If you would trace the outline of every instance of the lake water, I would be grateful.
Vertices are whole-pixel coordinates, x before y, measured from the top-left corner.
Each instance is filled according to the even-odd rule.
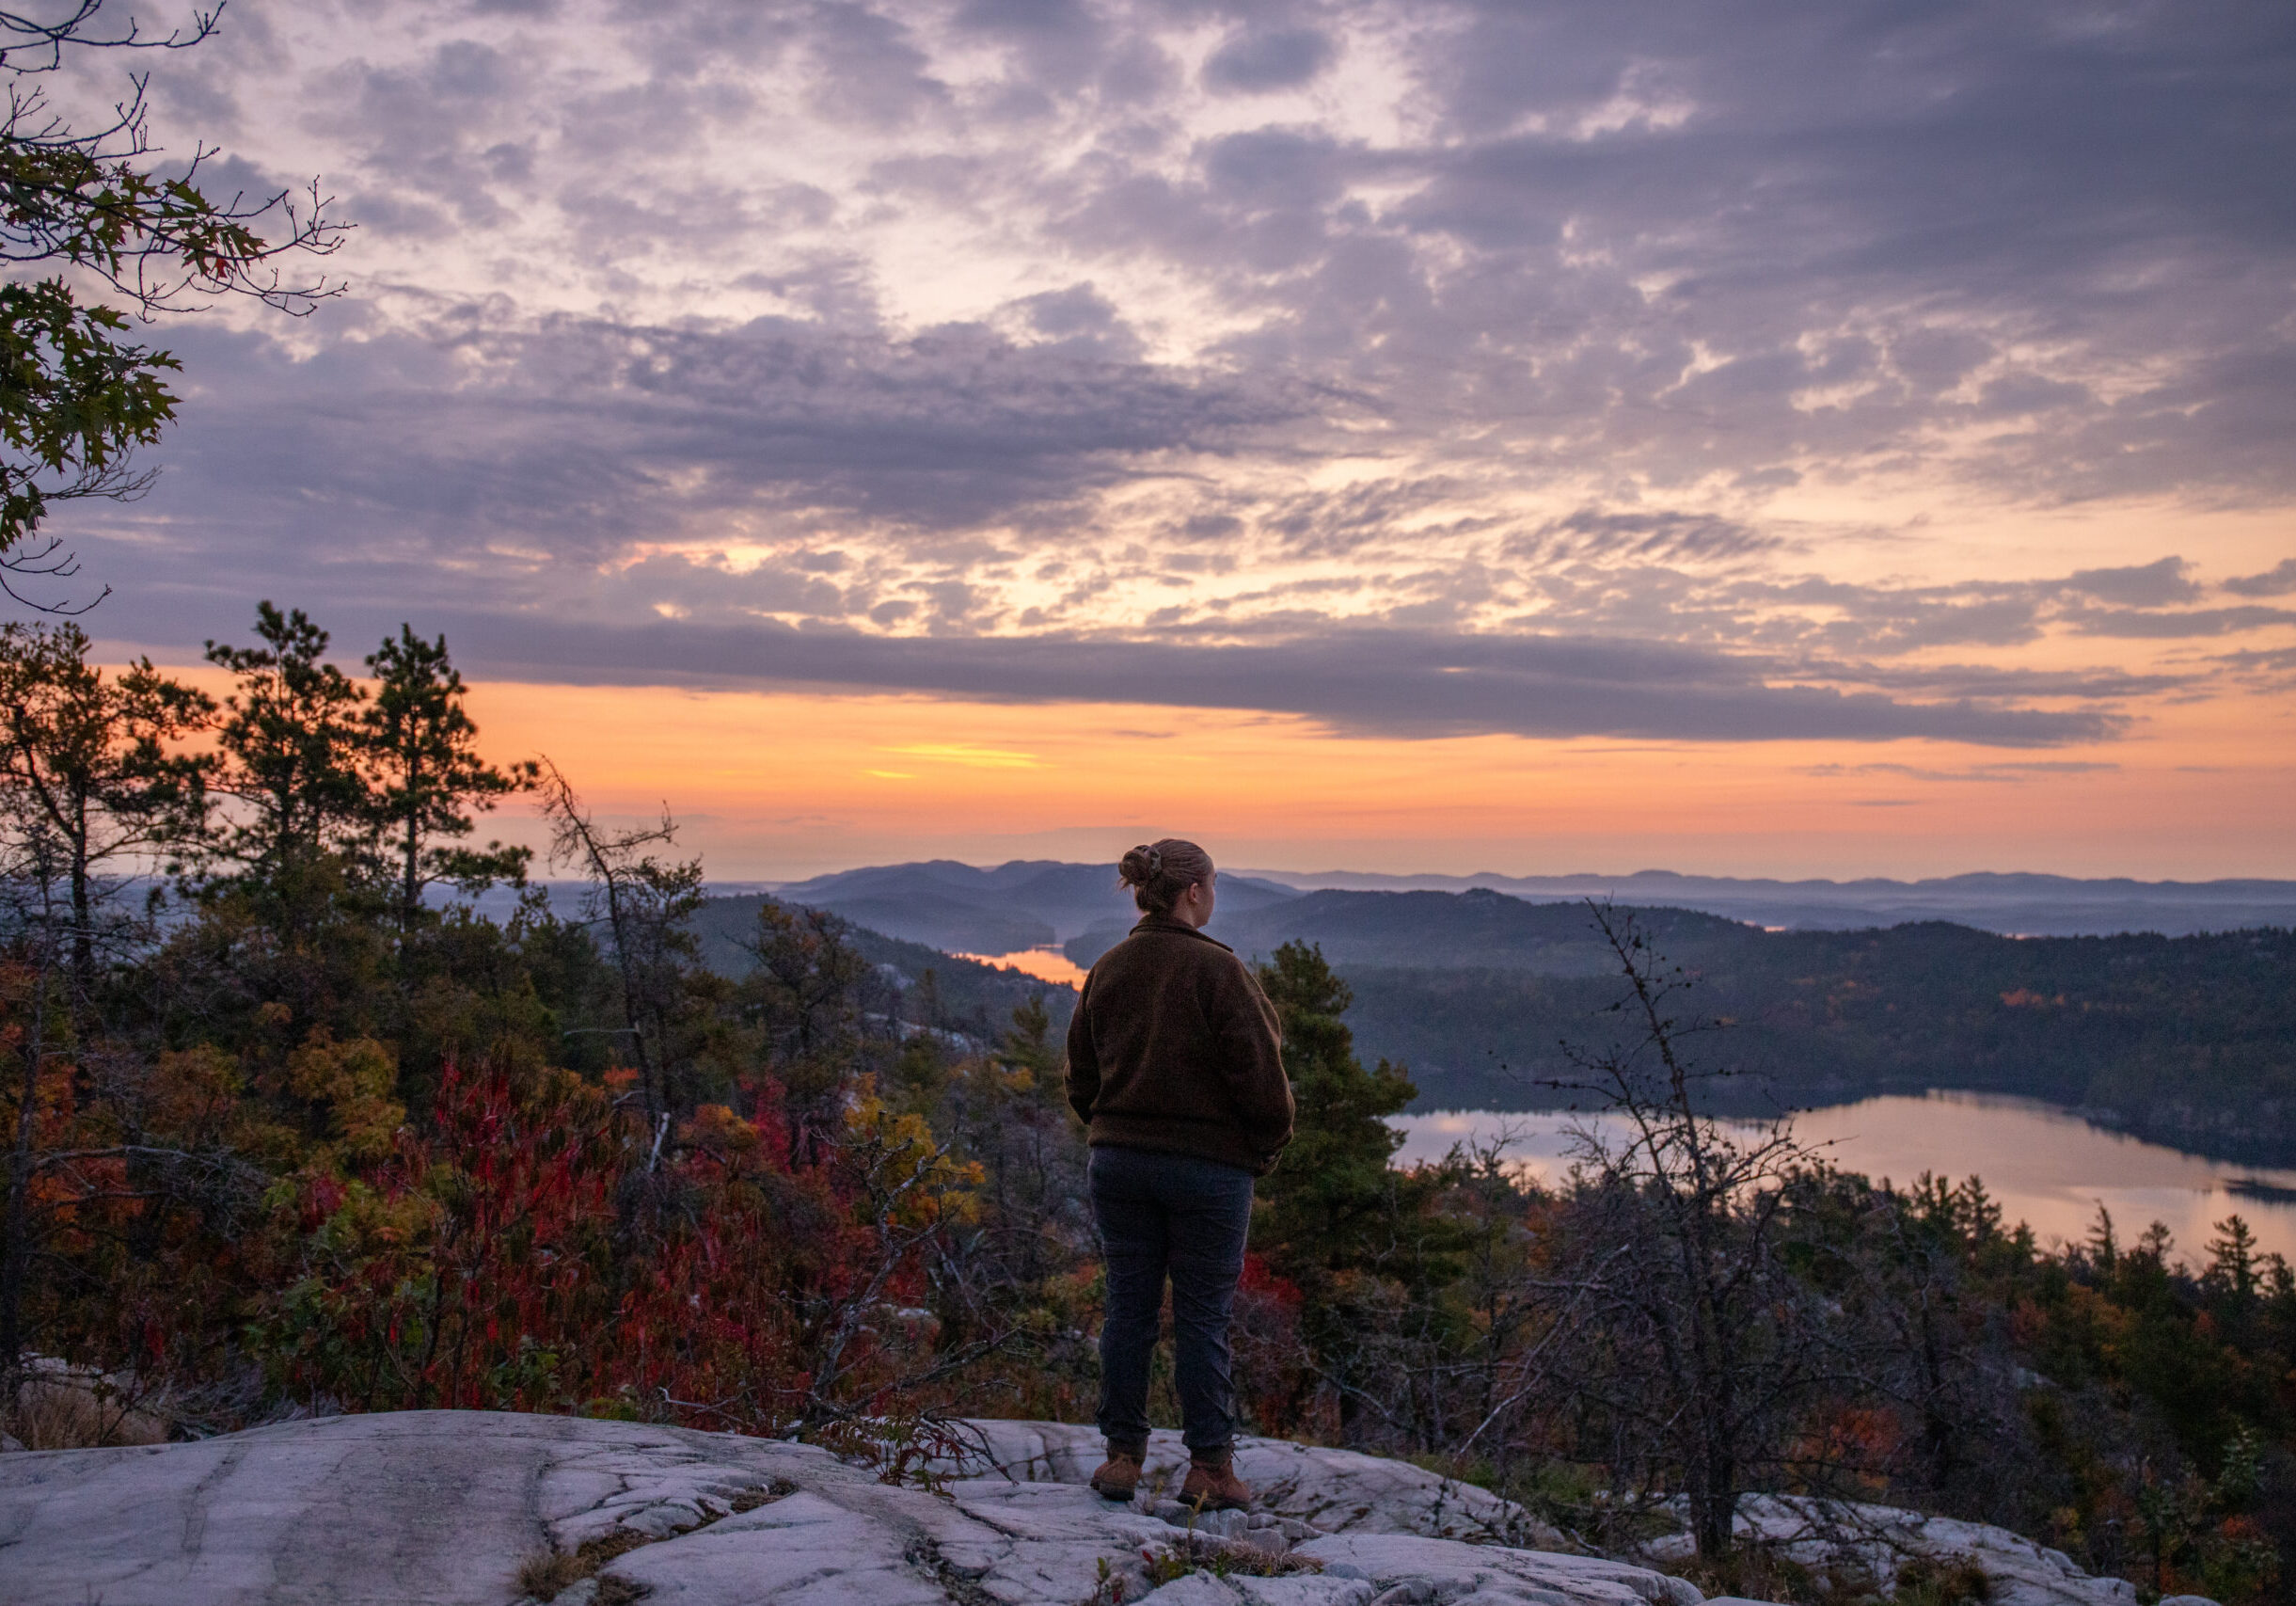
[[[958,953],[954,957],[1015,970],[1054,984],[1081,987],[1086,973],[1072,962],[1057,947],[1047,946],[997,954]]]
[[[2098,1128],[2066,1112],[2033,1101],[1940,1090],[1924,1096],[1887,1096],[1799,1114],[1794,1130],[1805,1143],[1827,1145],[1826,1155],[1841,1169],[1908,1185],[1924,1170],[1960,1180],[1974,1172],[2001,1204],[2006,1220],[2027,1222],[2042,1241],[2084,1239],[2102,1202],[2126,1244],[2157,1219],[2171,1229],[2178,1257],[2198,1264],[2217,1221],[2237,1211],[2254,1229],[2262,1248],[2296,1260],[2296,1171],[2214,1161]],[[1439,1159],[1453,1144],[1512,1136],[1510,1158],[1539,1178],[1559,1179],[1569,1171],[1570,1131],[1587,1116],[1552,1112],[1439,1112],[1393,1118],[1404,1136],[1401,1162]]]

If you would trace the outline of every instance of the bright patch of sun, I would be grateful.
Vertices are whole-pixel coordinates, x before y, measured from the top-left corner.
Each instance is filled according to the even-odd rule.
[[[961,743],[918,743],[882,749],[890,753],[976,769],[1035,769],[1043,767],[1037,755],[1027,752],[991,748]]]

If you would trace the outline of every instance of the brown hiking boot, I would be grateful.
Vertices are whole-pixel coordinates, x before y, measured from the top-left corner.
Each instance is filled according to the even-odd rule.
[[[1191,1467],[1178,1497],[1181,1504],[1195,1507],[1198,1511],[1246,1510],[1251,1506],[1256,1493],[1236,1476],[1232,1463],[1232,1449],[1193,1454]]]
[[[1117,1445],[1113,1443],[1108,1446],[1108,1457],[1089,1479],[1090,1487],[1107,1500],[1128,1502],[1132,1500],[1143,1473],[1145,1446]]]

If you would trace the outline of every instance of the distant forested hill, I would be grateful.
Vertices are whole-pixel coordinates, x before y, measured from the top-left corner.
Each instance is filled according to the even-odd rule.
[[[2284,930],[2201,936],[2010,939],[1939,922],[1861,932],[1766,932],[1747,927],[1702,941],[1660,942],[1696,980],[1686,1007],[1731,1024],[1698,1045],[1709,1064],[1740,1066],[1751,1074],[1722,1091],[1737,1108],[1832,1104],[1877,1093],[1940,1087],[2019,1094],[2078,1108],[2101,1123],[2192,1149],[2260,1163],[2296,1163],[2296,933]],[[1343,967],[1357,1000],[1350,1017],[1364,1050],[1409,1064],[1424,1107],[1529,1108],[1556,1101],[1536,1080],[1564,1073],[1560,1042],[1600,1042],[1617,988],[1600,975],[1355,964]]]
[[[1463,893],[1322,891],[1244,911],[1220,906],[1210,931],[1241,953],[1264,955],[1287,940],[1312,941],[1336,966],[1527,970],[1560,976],[1606,974],[1612,966],[1582,902],[1533,902],[1478,888]],[[1639,911],[1653,934],[1666,946],[1714,946],[1755,929],[1732,920],[1680,908]],[[1124,927],[1100,927],[1066,943],[1063,949],[1073,962],[1087,965],[1123,934]]]
[[[1064,1030],[1075,1004],[1073,989],[1045,982],[1014,970],[959,958],[925,945],[891,937],[854,924],[846,935],[866,960],[887,971],[904,994],[920,985],[928,970],[939,996],[939,1025],[992,1042],[1010,1025],[1013,1008],[1041,996],[1056,1029]],[[709,898],[692,923],[702,941],[704,962],[721,975],[739,978],[755,965],[754,955],[742,945],[753,935],[764,894]]]
[[[2229,1157],[2296,1164],[2296,935],[2285,928],[2205,935],[2012,938],[1934,920],[1869,930],[1771,930],[1690,910],[1643,908],[1633,913],[1658,947],[1697,980],[1686,1007],[1733,1024],[1699,1044],[1710,1059],[1753,1073],[1720,1090],[1739,1109],[1839,1103],[1879,1092],[1947,1088],[2021,1094],[2085,1110],[2100,1122]],[[1420,1089],[1418,1107],[1531,1108],[1559,1102],[1539,1081],[1564,1073],[1560,1042],[1597,1043],[1611,1022],[1612,966],[1583,904],[1536,903],[1481,889],[1462,893],[1322,891],[1217,921],[1213,930],[1241,952],[1265,954],[1285,940],[1314,941],[1355,990],[1350,1021],[1365,1052],[1407,1065]],[[1099,932],[1067,945],[1080,963],[1098,954]]]
[[[772,888],[784,900],[828,909],[869,930],[945,950],[995,955],[1055,944],[1095,928],[1111,931],[1111,944],[1137,918],[1130,895],[1119,886],[1113,865],[1018,860],[986,869],[946,860],[865,867]],[[1219,893],[1225,909],[1241,914],[1297,896],[1290,889],[1239,875],[1223,876]]]
[[[1338,872],[1305,876],[1277,873],[1274,880],[1300,890],[1463,891],[1477,886],[1536,901],[1607,898],[1623,905],[1692,909],[1768,927],[1859,930],[1936,919],[2010,935],[2099,935],[2136,930],[2176,935],[2296,924],[2296,882],[2251,878],[2195,883],[2144,882],[2127,878],[2079,879],[2047,874],[1979,872],[1909,882],[1870,877],[1852,881],[1745,879],[1644,870],[1630,875],[1474,876],[1403,876]]]
[[[1696,980],[1685,1007],[1731,1024],[1697,1045],[1710,1062],[1748,1073],[1718,1087],[1719,1102],[1741,1111],[1839,1103],[1883,1092],[1945,1088],[2025,1095],[2082,1110],[2101,1123],[2230,1159],[2296,1165],[2296,933],[2283,928],[2206,935],[2012,938],[1939,921],[1864,930],[1771,930],[1692,910],[1642,908],[1633,913],[1660,949]],[[1265,955],[1285,940],[1314,941],[1355,991],[1349,1020],[1365,1053],[1407,1065],[1420,1090],[1417,1107],[1535,1108],[1560,1101],[1540,1080],[1564,1074],[1563,1042],[1597,1045],[1611,1024],[1612,966],[1583,904],[1538,903],[1481,889],[1465,892],[1319,892],[1223,911],[1212,930],[1244,955]],[[932,970],[943,1024],[985,1037],[1003,1030],[1015,1005],[1041,994],[1061,1026],[1073,1007],[1072,991],[857,927],[852,940],[909,989]],[[698,921],[712,967],[740,975],[751,962],[738,944],[753,926],[760,898],[714,898]],[[1068,943],[1069,957],[1088,964],[1121,930],[1100,927]]]

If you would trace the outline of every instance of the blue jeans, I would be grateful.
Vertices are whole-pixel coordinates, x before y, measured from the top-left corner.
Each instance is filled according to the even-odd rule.
[[[1113,1445],[1145,1445],[1149,1430],[1147,1409],[1150,1357],[1157,1341],[1165,1279],[1171,1279],[1176,1328],[1175,1373],[1186,1445],[1193,1454],[1227,1450],[1235,1436],[1229,1329],[1244,1253],[1253,1199],[1253,1175],[1245,1169],[1191,1156],[1097,1145],[1090,1152],[1088,1186],[1107,1266],[1106,1307],[1100,1343],[1102,1379],[1098,1425]]]

